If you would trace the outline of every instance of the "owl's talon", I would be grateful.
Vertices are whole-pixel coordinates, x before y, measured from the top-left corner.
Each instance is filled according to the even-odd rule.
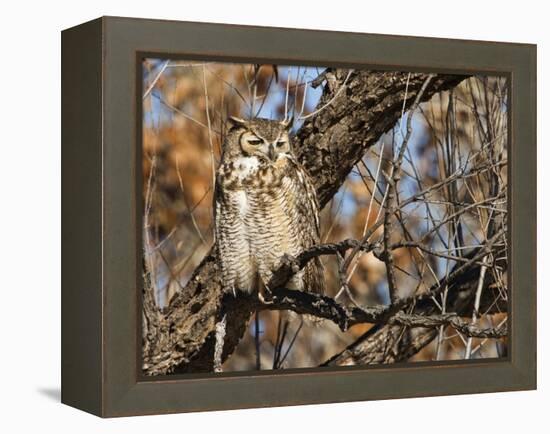
[[[263,292],[258,292],[258,298],[262,304],[266,305],[270,305],[274,303],[273,299],[272,301],[272,297],[270,297],[271,299],[269,300],[266,299],[262,293]],[[270,290],[269,293],[270,294],[271,294]]]

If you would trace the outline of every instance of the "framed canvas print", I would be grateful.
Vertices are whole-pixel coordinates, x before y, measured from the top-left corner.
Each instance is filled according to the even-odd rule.
[[[536,124],[536,46],[521,44],[435,39],[104,17],[62,32],[62,253],[62,402],[104,417],[145,414],[531,389],[536,387]]]

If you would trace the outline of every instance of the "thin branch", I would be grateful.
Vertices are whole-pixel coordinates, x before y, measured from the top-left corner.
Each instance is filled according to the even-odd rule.
[[[390,320],[390,324],[398,324],[410,327],[435,328],[442,326],[450,326],[457,331],[470,338],[501,338],[507,335],[507,327],[503,325],[493,328],[479,328],[474,323],[470,323],[464,320],[455,314],[446,314],[425,316],[412,314],[407,314],[400,312]]]
[[[488,256],[483,257],[483,264],[481,267],[480,272],[474,303],[474,307],[472,317],[472,324],[475,324],[477,322],[477,318],[480,305],[481,295],[483,288],[487,266],[487,260]],[[469,337],[466,348],[464,359],[470,359],[472,350],[472,339],[473,338]]]
[[[158,95],[154,93],[150,95],[158,99],[161,103],[174,112],[180,115],[194,123],[204,128],[208,128],[208,125],[205,124],[199,121],[190,115],[184,112],[171,104],[165,100],[162,96]],[[221,135],[221,132],[218,131],[214,129],[212,129],[216,134]]]
[[[347,84],[347,82],[353,71],[353,70],[350,69],[344,81],[340,86],[332,98],[325,104],[318,109],[312,112],[307,115],[299,117],[300,120],[304,120],[312,117],[318,114],[322,111],[324,110],[332,104],[343,90],[344,90]]]
[[[254,339],[255,343],[256,359],[256,370],[261,370],[261,363],[260,340],[260,321],[259,312],[258,310],[255,314],[254,323]]]
[[[286,359],[294,345],[299,334],[302,329],[304,322],[302,318],[300,318],[300,325],[299,325],[284,354],[277,367],[278,368],[282,367]]]
[[[152,81],[144,93],[142,99],[144,100],[149,94],[151,92],[165,70],[168,66],[171,60],[167,60],[162,66],[160,70],[156,76]]]
[[[176,170],[179,183],[183,199],[184,202],[191,218],[192,224],[200,239],[203,245],[207,246],[207,243],[196,221],[194,214],[189,205],[187,201],[186,194],[184,187],[179,165],[179,159],[176,153]]]
[[[206,81],[206,68],[207,67],[203,66],[203,81],[204,87],[205,109],[207,121],[208,135],[210,150],[211,163],[212,177],[212,188],[214,188],[216,175],[215,170],[214,148],[212,138],[212,129],[209,110],[209,104],[208,87]]]
[[[221,320],[222,321],[217,322],[215,328],[215,346],[214,353],[213,372],[222,372],[222,357],[223,351],[226,332],[226,328],[227,320],[225,314]]]

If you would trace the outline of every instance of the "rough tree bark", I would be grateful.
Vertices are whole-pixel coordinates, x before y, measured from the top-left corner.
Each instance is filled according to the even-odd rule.
[[[426,79],[427,74],[417,73],[327,70],[322,77],[327,81],[317,110],[307,117],[296,136],[294,146],[299,159],[312,176],[322,208],[333,197],[357,162],[378,139],[395,125],[403,110],[411,106]],[[157,309],[150,292],[150,285],[145,285],[143,320],[143,369],[146,374],[155,375],[173,373],[212,371],[215,325],[223,308],[227,315],[227,327],[223,358],[231,354],[244,332],[253,310],[258,307],[254,302],[243,300],[228,307],[221,291],[220,277],[216,263],[215,253],[211,253],[204,258],[183,290],[175,296],[168,307],[162,311]],[[422,95],[421,101],[429,100],[436,93],[453,88],[467,77],[452,75],[435,75]],[[401,333],[403,325],[378,326],[376,331],[370,332],[349,349],[362,353],[365,342],[384,340],[397,329]],[[340,355],[341,359],[326,362],[332,364],[346,364],[345,352]]]

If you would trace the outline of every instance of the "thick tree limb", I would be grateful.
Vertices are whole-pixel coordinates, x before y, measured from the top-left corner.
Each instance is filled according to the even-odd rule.
[[[332,321],[339,326],[342,331],[346,331],[351,326],[364,323],[400,325],[415,328],[419,327],[426,328],[435,328],[442,325],[450,326],[467,337],[499,338],[507,335],[506,327],[490,328],[480,328],[464,320],[454,313],[427,316],[416,314],[407,314],[391,306],[373,306],[364,308],[343,306],[330,297],[322,296],[316,294],[286,289],[278,289],[272,292],[272,297],[267,304],[257,301],[252,304],[256,310],[290,310],[300,314],[306,314]]]
[[[338,190],[353,167],[369,147],[375,144],[382,134],[390,130],[400,117],[403,106],[409,108],[426,79],[427,74],[415,73],[355,71],[348,75],[348,71],[330,70],[325,73],[327,83],[318,106],[323,109],[306,120],[297,135],[294,147],[299,159],[312,176],[321,206],[325,205]],[[232,352],[246,329],[248,321],[255,307],[249,303],[242,303],[229,310],[224,306],[219,274],[214,253],[210,253],[197,268],[189,282],[173,299],[169,307],[162,312],[151,306],[144,306],[143,336],[144,340],[143,370],[146,374],[155,375],[176,372],[212,371],[215,341],[214,337],[215,325],[222,315],[222,310],[228,314],[223,359]],[[433,94],[455,87],[467,76],[435,75],[423,93],[421,101],[429,100]],[[145,295],[143,304],[152,303],[152,298]]]

